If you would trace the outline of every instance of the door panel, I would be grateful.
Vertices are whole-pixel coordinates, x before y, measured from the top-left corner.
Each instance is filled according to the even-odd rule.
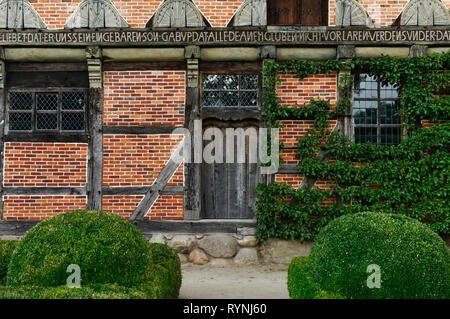
[[[256,187],[258,183],[259,173],[258,163],[248,163],[249,158],[248,153],[248,143],[246,143],[246,163],[237,163],[236,158],[234,163],[203,163],[201,176],[202,192],[202,217],[208,219],[252,219],[254,215],[256,196]],[[235,158],[237,153],[236,142],[235,140]],[[224,155],[225,153],[226,144],[224,141]],[[206,146],[210,141],[205,141]],[[225,129],[222,130],[225,137]]]
[[[268,25],[292,25],[299,24],[297,7],[299,2],[296,0],[279,0],[275,1],[268,1]]]

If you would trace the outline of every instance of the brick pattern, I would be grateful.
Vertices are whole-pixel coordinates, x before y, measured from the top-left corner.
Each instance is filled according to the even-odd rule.
[[[3,220],[39,220],[49,218],[56,215],[70,211],[86,209],[86,196],[58,195],[35,195],[31,196],[3,196]]]
[[[104,72],[104,124],[111,126],[166,125],[176,125],[180,126],[184,124],[185,80],[185,71],[127,71],[123,72]]]
[[[102,197],[102,210],[107,212],[111,212],[118,215],[123,217],[129,219],[131,215],[134,211],[144,196],[142,195],[106,195]]]
[[[245,0],[234,1],[228,0],[193,0],[212,27],[226,27],[238,9]]]
[[[159,173],[166,164],[169,159],[182,139],[180,135],[158,134],[154,135],[104,135],[104,150],[103,183],[104,186],[151,186],[156,179]],[[182,170],[178,169],[176,173],[176,179],[172,179],[171,184],[175,180],[182,180]]]
[[[65,0],[61,1],[49,0],[30,0],[30,1],[49,29],[59,29],[63,28],[70,15],[74,12],[81,0]],[[163,1],[159,0],[142,0],[138,1],[122,0],[112,0],[112,2],[125,20],[126,20],[130,27],[139,28],[143,28],[156,11],[159,6]],[[205,17],[213,27],[225,27],[231,19],[243,1],[213,0],[193,0]]]
[[[288,173],[290,174],[276,174],[275,178],[275,182],[279,183],[283,183],[288,184],[294,187],[294,189],[298,189],[300,185],[304,178],[302,175],[298,174],[294,174]]]
[[[30,0],[33,6],[47,25],[48,29],[61,29],[81,1],[79,0],[65,0],[61,1],[49,0]],[[143,28],[162,2],[161,0],[142,0],[138,1],[126,0],[111,0],[121,14],[131,27],[138,28]],[[193,0],[205,17],[213,27],[226,27],[244,0],[235,1],[223,0]],[[381,26],[389,26],[394,22],[408,2],[408,0],[360,0],[360,2],[366,9],[376,25]],[[335,0],[330,0],[329,5],[329,25],[334,25],[334,16]],[[450,9],[450,0],[443,0],[443,3]]]
[[[160,195],[155,202],[146,215],[144,219],[159,220],[168,220],[183,219],[183,201],[184,199],[182,195]],[[136,208],[143,198],[143,195],[129,195],[123,196],[116,195],[112,196],[103,196],[102,200],[103,210],[117,214],[125,218],[129,219]]]
[[[5,148],[4,187],[84,187],[86,184],[87,160],[87,144],[75,143],[37,143],[7,142]]]
[[[150,209],[145,218],[145,219],[156,220],[178,220],[183,219],[183,215],[184,205],[183,206],[184,196],[182,195],[160,195],[156,201]]]
[[[280,83],[277,87],[277,93],[280,99],[281,103],[291,106],[302,105],[310,102],[311,99],[318,99],[329,100],[332,105],[336,105],[337,93],[337,74],[334,72],[328,75],[322,74],[312,75],[302,79],[297,78],[294,73],[287,73],[279,74],[280,79]]]

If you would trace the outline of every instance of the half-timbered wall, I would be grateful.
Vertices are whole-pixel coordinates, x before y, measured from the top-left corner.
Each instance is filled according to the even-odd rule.
[[[44,22],[48,30],[30,33],[45,35],[35,44],[18,41],[15,35],[27,32],[21,26],[7,25],[2,32],[4,44],[0,48],[0,118],[0,133],[2,157],[0,195],[3,199],[0,205],[1,220],[38,220],[75,209],[102,209],[132,220],[197,220],[214,215],[215,211],[204,213],[212,201],[205,201],[204,195],[211,187],[205,183],[205,167],[197,163],[175,163],[171,158],[182,141],[182,135],[171,133],[178,128],[188,128],[192,133],[195,119],[220,123],[222,129],[227,125],[265,127],[262,115],[263,63],[265,59],[284,61],[291,59],[305,59],[320,60],[378,56],[384,54],[400,56],[419,56],[447,50],[450,42],[447,36],[442,45],[432,39],[412,40],[388,40],[378,38],[383,30],[391,31],[391,25],[400,23],[400,15],[410,1],[406,0],[329,0],[328,27],[293,27],[294,32],[326,31],[322,34],[312,32],[312,41],[302,34],[290,41],[281,26],[267,26],[254,6],[259,0],[224,1],[220,0],[192,0],[200,25],[195,34],[208,37],[196,43],[177,39],[176,36],[185,36],[191,31],[179,27],[176,34],[156,29],[144,29],[161,10],[162,1],[106,0],[121,17],[113,21],[113,29],[92,28],[72,31],[82,19],[71,19],[82,1],[29,0],[39,16],[36,23]],[[11,88],[36,91],[81,88],[86,95],[85,132],[11,132],[8,127],[8,93]],[[256,74],[258,78],[258,102],[246,108],[222,109],[213,104],[202,108],[202,77],[206,74],[228,74]],[[328,100],[333,106],[339,101],[337,73],[309,76],[301,80],[290,74],[280,74],[277,92],[282,104],[294,107],[318,98]],[[284,166],[277,173],[260,179],[291,184],[296,188],[306,184],[324,189],[331,187],[327,180],[311,180],[297,173],[297,141],[312,128],[314,122],[285,119],[282,124],[280,139],[284,145],[282,155]],[[347,25],[356,26],[355,37],[364,31],[378,40],[375,44],[369,40],[350,40],[331,39],[332,35],[344,36]],[[155,41],[130,38],[112,41],[113,36],[121,36],[136,27],[149,38],[153,31],[159,39]],[[83,35],[93,30],[107,34],[105,42],[86,45]],[[77,34],[72,43],[56,42],[56,36],[63,27],[68,35]],[[331,121],[331,129],[349,130],[349,119]],[[356,8],[353,17],[335,13],[342,4]],[[211,166],[209,177],[218,175],[215,192],[221,196],[219,167]],[[229,40],[248,29],[256,39]],[[437,24],[419,28],[445,33],[445,26]],[[224,27],[233,27],[235,33],[225,34]],[[263,38],[272,32],[276,40]],[[444,5],[450,8],[450,0],[443,0]],[[241,191],[243,187],[234,187],[232,191]],[[96,21],[82,20],[89,25]],[[230,213],[228,218],[240,218]]]

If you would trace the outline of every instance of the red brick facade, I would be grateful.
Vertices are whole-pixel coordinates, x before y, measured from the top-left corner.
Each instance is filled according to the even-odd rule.
[[[302,105],[310,102],[311,99],[317,99],[328,100],[332,105],[336,104],[337,93],[336,72],[328,75],[322,74],[312,75],[302,79],[297,78],[292,72],[287,74],[280,74],[280,83],[277,87],[277,92],[282,104],[291,106]]]
[[[129,71],[125,72],[104,72],[104,124],[110,126],[130,126],[161,125],[182,126],[184,122],[185,77],[185,72],[181,71],[176,72],[172,71]]]
[[[79,196],[65,195],[61,196],[57,195],[33,195],[29,196],[3,196],[3,220],[39,220],[48,218],[61,213],[76,210],[86,209],[86,196]]]
[[[86,183],[87,155],[87,144],[34,143],[5,143],[4,187],[84,187]]]
[[[182,136],[169,133],[175,127],[183,127],[189,123],[189,105],[195,102],[187,98],[187,70],[196,72],[196,64],[185,59],[198,58],[196,48],[190,48],[192,56],[180,56],[177,61],[144,61],[126,60],[103,61],[103,99],[102,122],[103,126],[102,163],[101,186],[111,192],[101,197],[102,209],[129,219],[144,197],[142,189],[152,186],[182,140]],[[9,188],[10,193],[3,194],[3,210],[0,216],[5,220],[44,219],[70,210],[85,209],[89,194],[87,181],[90,170],[91,136],[85,135],[81,141],[59,142],[38,142],[8,141],[4,143],[3,162],[3,188]],[[316,99],[328,100],[335,107],[338,99],[337,73],[312,75],[300,80],[293,73],[279,74],[280,80],[276,90],[281,103],[290,107],[297,107]],[[164,189],[143,217],[152,220],[180,220],[184,218],[185,165],[181,162],[165,187],[172,191]],[[49,29],[62,29],[81,1],[77,0],[29,0]],[[244,0],[231,1],[219,0],[192,0],[212,28],[226,28]],[[144,28],[163,1],[111,0],[115,7],[131,28]],[[281,156],[285,165],[292,166],[299,164],[296,157],[297,143],[313,126],[313,121],[283,120],[279,139],[285,145]],[[365,8],[376,26],[390,26],[399,17],[409,0],[359,0],[360,4]],[[200,52],[199,69],[208,72],[228,72],[227,65],[234,66],[233,73],[244,73],[245,69],[237,69],[236,64],[245,61],[246,65],[258,65],[249,73],[254,73],[262,67],[260,55],[255,58],[246,56],[238,62],[228,56],[223,60],[217,60],[219,66],[216,71],[212,62],[202,58]],[[291,171],[274,175],[274,181],[286,183],[298,189],[304,177]],[[329,26],[335,25],[335,0],[329,0]],[[87,189],[80,195],[63,195],[68,188]],[[320,180],[315,183],[315,188],[330,189],[330,181]],[[31,187],[39,189],[41,195],[21,195]],[[54,195],[49,195],[40,188],[62,188]],[[144,129],[153,128],[156,132],[134,133],[133,129]],[[126,189],[125,196],[113,192],[120,188]],[[338,122],[333,120],[330,129],[334,129]],[[224,121],[236,121],[232,115]],[[444,0],[445,5],[450,8],[450,0]],[[225,93],[215,88],[217,96]],[[423,122],[426,128],[435,123]],[[270,47],[266,47],[268,55],[272,55]],[[327,44],[326,50],[337,45]],[[184,49],[185,42],[176,46]],[[77,63],[69,59],[75,69]],[[80,194],[69,190],[66,194]],[[89,72],[97,66],[92,63]],[[96,80],[101,76],[94,71]],[[19,69],[23,66],[16,63],[15,67]],[[203,94],[201,87],[197,93]],[[261,86],[257,94],[261,95]],[[252,121],[258,118],[252,115]],[[61,141],[58,136],[54,141]]]
[[[47,0],[30,0],[30,2],[39,14],[49,29],[59,29],[63,28],[70,15],[74,12],[81,0],[65,0],[61,1]],[[143,28],[156,11],[163,0],[152,0],[148,1],[140,0],[113,0],[112,2],[130,27]],[[233,1],[217,0],[193,0],[194,4],[196,5],[212,27],[226,27],[244,0]],[[365,8],[376,26],[387,26],[392,25],[408,2],[408,0],[360,0],[361,5]],[[335,0],[329,0],[329,26],[334,25],[334,16]],[[450,0],[443,0],[443,3],[450,9]]]

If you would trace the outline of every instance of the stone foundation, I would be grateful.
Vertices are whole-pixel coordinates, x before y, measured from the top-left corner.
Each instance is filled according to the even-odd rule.
[[[312,246],[312,242],[301,243],[300,241],[284,240],[273,238],[269,239],[265,244],[257,244],[255,235],[207,234],[186,235],[180,234],[155,234],[149,240],[149,242],[163,243],[174,249],[179,255],[182,264],[191,263],[199,265],[210,264],[208,265],[222,267],[232,265],[273,264],[289,264],[292,259],[297,256],[308,256]]]

